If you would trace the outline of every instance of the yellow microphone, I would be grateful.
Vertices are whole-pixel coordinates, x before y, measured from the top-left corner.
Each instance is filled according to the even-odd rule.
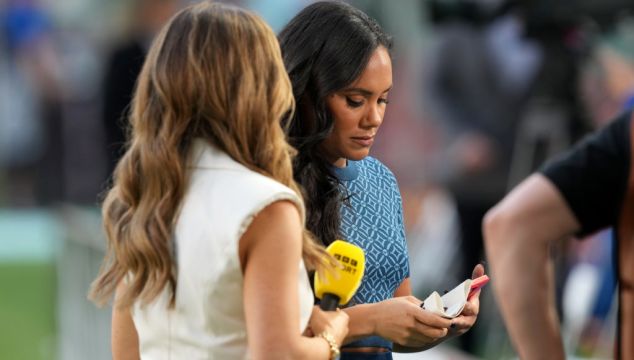
[[[340,240],[336,240],[327,247],[326,251],[338,261],[337,266],[333,266],[329,271],[324,271],[323,277],[319,275],[319,271],[315,273],[314,282],[315,294],[317,298],[321,299],[320,306],[321,310],[331,311],[336,309],[338,305],[344,305],[348,303],[357,290],[360,284],[364,274],[365,264],[365,256],[363,250],[359,247],[350,243]]]

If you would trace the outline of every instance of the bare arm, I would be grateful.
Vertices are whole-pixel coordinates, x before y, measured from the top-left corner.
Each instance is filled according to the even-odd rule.
[[[492,285],[507,327],[515,347],[521,359],[564,359],[564,353],[554,301],[553,281],[549,262],[549,246],[554,242],[572,234],[579,229],[579,225],[573,214],[558,191],[548,179],[536,173],[530,177],[513,190],[509,195],[486,215],[484,223],[485,246],[492,276]]]
[[[408,296],[412,296],[411,282],[409,277],[408,277],[403,280],[403,281],[395,291],[393,296],[396,297]]]
[[[328,343],[320,337],[311,338],[302,336],[300,329],[298,288],[299,266],[301,255],[301,224],[298,211],[294,205],[287,201],[279,201],[269,206],[257,215],[240,241],[240,256],[244,274],[244,292],[243,297],[250,353],[253,359],[329,359],[330,349]],[[325,326],[340,342],[346,334],[347,316],[340,312],[328,312],[329,324]],[[318,334],[322,329],[312,330]]]
[[[381,320],[378,313],[385,310],[385,305],[382,301],[378,303],[356,305],[343,309],[350,317],[349,330],[348,335],[345,340],[345,343],[349,343],[370,336],[376,335],[376,329]],[[394,294],[394,297],[411,296],[411,287],[409,278],[406,278],[397,289]],[[409,309],[412,310],[411,307],[404,303],[405,310]]]
[[[111,343],[112,355],[114,360],[136,360],[140,359],[138,336],[129,308],[122,309],[117,306],[114,306],[112,314],[111,335]],[[116,291],[119,292],[124,283],[121,283]]]

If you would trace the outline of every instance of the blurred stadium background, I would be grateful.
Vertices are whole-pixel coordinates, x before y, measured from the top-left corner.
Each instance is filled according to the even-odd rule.
[[[395,171],[403,196],[414,293],[423,299],[430,291],[447,289],[469,275],[463,268],[482,258],[476,244],[462,240],[467,216],[496,201],[503,192],[538,166],[544,158],[565,149],[570,143],[634,103],[634,28],[630,1],[533,1],[529,8],[520,1],[486,0],[358,0],[349,2],[374,16],[394,38],[394,90],[373,154]],[[98,205],[122,141],[121,119],[143,52],[156,29],[178,8],[191,2],[180,0],[0,0],[0,359],[109,359],[109,308],[98,309],[85,299],[89,284],[98,271],[105,246]],[[614,281],[610,264],[610,231],[606,231],[585,242],[567,241],[555,250],[559,282],[559,302],[567,351],[578,358],[611,358],[614,338]],[[427,352],[400,356],[396,359],[503,359],[516,357],[488,288],[484,290],[479,321],[466,340],[452,341]],[[277,32],[308,0],[246,0],[229,2],[249,8],[262,15]]]

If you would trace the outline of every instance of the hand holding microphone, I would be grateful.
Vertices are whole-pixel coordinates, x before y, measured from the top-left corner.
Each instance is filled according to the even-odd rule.
[[[348,303],[360,285],[365,270],[365,257],[362,249],[352,244],[336,239],[325,251],[338,261],[334,265],[329,259],[328,263],[333,265],[321,274],[317,272],[315,273],[314,284],[316,297],[321,299],[319,307],[314,307],[309,326],[314,334],[326,340],[330,346],[331,359],[337,359],[340,353],[339,348],[348,332],[348,315],[342,311],[337,311],[339,306]]]

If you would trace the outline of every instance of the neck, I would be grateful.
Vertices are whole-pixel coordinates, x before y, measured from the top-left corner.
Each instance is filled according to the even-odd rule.
[[[340,168],[343,168],[347,166],[347,159],[343,158],[339,158],[333,162],[333,166]]]

